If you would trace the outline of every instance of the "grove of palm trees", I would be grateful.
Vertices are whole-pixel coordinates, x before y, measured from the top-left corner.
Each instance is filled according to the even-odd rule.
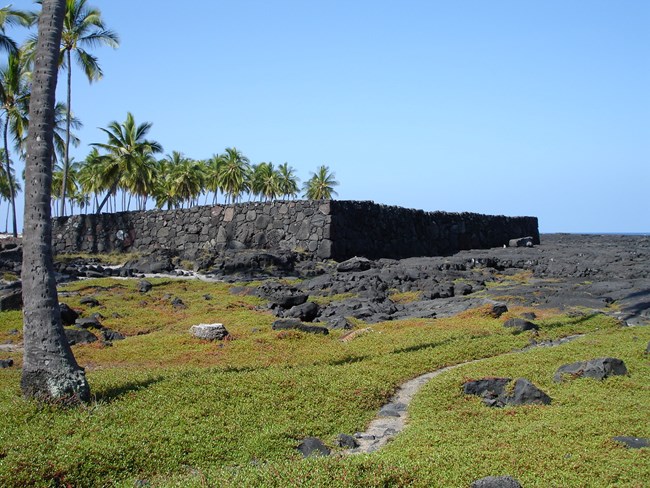
[[[82,127],[83,114],[73,109],[73,70],[80,69],[90,83],[101,80],[103,73],[99,58],[91,51],[101,46],[119,48],[119,35],[106,26],[100,11],[85,0],[67,0],[61,44],[59,69],[66,74],[65,101],[57,101],[55,112],[54,143],[55,149],[52,164],[52,215],[62,216],[80,213],[181,208],[200,204],[233,203],[248,200],[292,199],[299,196],[300,182],[295,169],[285,162],[276,167],[271,161],[253,162],[238,148],[229,147],[206,158],[194,158],[177,149],[168,150],[151,137],[153,123],[137,121],[134,113],[116,114],[117,119],[100,128],[97,140],[81,141],[73,131]],[[15,173],[15,161],[26,159],[26,142],[29,129],[28,111],[36,38],[32,34],[21,47],[12,38],[8,29],[33,29],[38,18],[38,13],[15,10],[8,6],[0,9],[0,47],[6,57],[4,65],[0,64],[0,120],[3,136],[2,161],[0,175],[0,204],[4,203],[6,212],[4,229],[18,234],[15,199],[20,198],[21,184]],[[328,166],[322,165],[302,184],[303,196],[310,199],[328,199],[335,195],[334,187],[339,184]],[[70,152],[71,146],[78,147],[83,143],[89,149],[83,160],[75,161]]]

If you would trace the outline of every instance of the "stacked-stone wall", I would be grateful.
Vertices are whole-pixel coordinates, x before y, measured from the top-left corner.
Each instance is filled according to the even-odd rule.
[[[512,238],[531,236],[539,243],[538,223],[536,217],[514,217],[492,216],[469,213],[428,212],[356,201],[278,201],[266,203],[255,202],[230,205],[205,206],[166,211],[127,212],[55,218],[53,224],[53,244],[55,253],[151,251],[157,249],[168,249],[189,260],[205,253],[218,254],[226,250],[258,249],[275,251],[290,250],[309,254],[321,259],[343,260],[353,256],[399,258],[450,254],[463,249],[497,247],[505,244]]]

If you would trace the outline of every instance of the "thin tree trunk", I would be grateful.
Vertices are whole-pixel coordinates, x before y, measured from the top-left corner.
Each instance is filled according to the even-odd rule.
[[[50,199],[51,195],[54,111],[59,52],[66,0],[43,0],[38,27],[38,38],[34,65],[29,115],[30,125],[27,146],[22,279],[23,283],[24,319],[24,356],[21,383],[22,392],[27,397],[50,401],[76,402],[89,400],[90,390],[83,369],[79,367],[72,353],[62,326],[54,275],[51,242],[51,216]]]
[[[5,160],[5,165],[10,196],[11,208],[12,213],[13,235],[15,237],[17,237],[17,223],[16,219],[15,198],[15,192],[13,180],[11,174],[10,160],[9,156],[8,145],[8,133],[9,119],[7,115],[4,126],[3,134],[4,138]]]
[[[60,216],[65,216],[65,205],[67,186],[69,163],[70,128],[71,126],[71,53],[69,49],[66,52],[68,66],[67,73],[67,103],[66,126],[66,133],[65,150],[63,166],[63,178],[61,194]]]

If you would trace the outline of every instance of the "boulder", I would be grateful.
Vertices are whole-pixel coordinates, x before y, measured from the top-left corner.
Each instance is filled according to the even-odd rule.
[[[328,320],[328,325],[329,329],[334,330],[349,330],[353,328],[353,325],[344,317],[334,317]]]
[[[314,437],[306,437],[297,447],[298,451],[300,451],[304,458],[315,456],[328,456],[331,452],[329,448],[319,439]]]
[[[178,297],[174,297],[171,301],[171,303],[172,307],[176,310],[180,310],[187,309],[187,305]]]
[[[523,237],[514,239],[510,239],[508,245],[510,247],[533,247],[534,243],[534,241],[533,237],[527,236],[528,237]]]
[[[401,417],[402,413],[406,411],[407,405],[403,403],[397,402],[395,403],[389,403],[383,406],[380,410],[378,416],[381,417]]]
[[[496,303],[494,304],[493,304],[490,310],[490,315],[495,318],[498,318],[505,313],[508,312],[508,308],[506,304],[500,303]]]
[[[141,293],[147,293],[151,290],[153,286],[151,282],[143,279],[144,280],[139,280],[137,284],[137,290]]]
[[[150,254],[125,263],[124,268],[129,269],[131,273],[142,273],[153,274],[166,273],[173,270],[174,268],[172,261],[173,255],[170,251],[164,250],[158,250]]]
[[[307,301],[308,295],[293,287],[274,282],[267,282],[259,286],[256,291],[257,296],[267,300],[271,303],[271,308],[279,307],[283,309],[289,309],[295,306],[301,305]]]
[[[95,307],[100,305],[100,303],[95,297],[89,296],[81,299],[80,302],[81,305],[85,305],[89,307]]]
[[[319,312],[319,308],[317,304],[313,302],[308,301],[300,305],[295,306],[290,309],[284,313],[284,317],[289,318],[296,318],[304,322],[312,322],[317,316]]]
[[[627,374],[627,369],[624,362],[618,358],[604,357],[562,365],[555,373],[553,379],[557,382],[561,382],[565,376],[572,378],[586,377],[601,380],[613,375],[623,375]]]
[[[299,319],[291,318],[287,319],[280,319],[275,321],[272,325],[272,330],[287,330],[291,329],[309,333],[328,335],[329,331],[326,327],[307,325],[303,324]]]
[[[73,345],[86,344],[94,342],[98,340],[96,336],[87,330],[83,329],[73,328],[65,328],[65,332],[68,342],[71,346]]]
[[[522,485],[515,479],[509,476],[489,476],[475,481],[470,485],[470,488],[522,488]]]
[[[548,395],[524,378],[517,378],[512,385],[512,378],[485,378],[478,380],[468,381],[463,386],[464,393],[480,396],[484,404],[491,407],[502,407],[506,405],[546,404],[550,404],[552,400]]]
[[[336,443],[337,447],[349,449],[353,449],[358,447],[359,445],[358,441],[354,437],[350,435],[341,433],[336,437]]]
[[[103,327],[102,325],[96,317],[89,317],[85,318],[76,318],[74,325],[79,328],[86,329],[92,328],[97,329],[102,329]]]
[[[59,307],[60,311],[61,319],[64,325],[71,325],[75,324],[75,321],[79,318],[79,314],[74,310],[64,303],[59,303]]]
[[[105,327],[101,329],[101,333],[104,341],[109,341],[124,340],[125,336],[119,332],[111,329]]]
[[[0,311],[4,311],[21,310],[23,302],[22,301],[22,288],[15,288],[13,289],[5,289],[0,292]]]
[[[513,318],[506,321],[503,325],[504,327],[513,329],[514,332],[522,332],[530,330],[539,330],[539,326],[529,321],[519,318]]]
[[[648,447],[650,447],[650,439],[646,438],[640,438],[628,436],[616,436],[611,439],[615,441],[623,444],[629,448],[638,449]]]
[[[225,327],[220,323],[215,323],[211,324],[201,324],[195,325],[190,328],[190,333],[195,337],[205,340],[222,340],[226,338],[229,334]]]
[[[373,266],[373,262],[367,258],[361,257],[354,257],[349,259],[338,264],[336,268],[338,272],[357,272],[369,270]]]
[[[13,359],[9,358],[10,359],[4,359],[0,360],[0,369],[4,369],[7,368],[12,367],[14,363]]]

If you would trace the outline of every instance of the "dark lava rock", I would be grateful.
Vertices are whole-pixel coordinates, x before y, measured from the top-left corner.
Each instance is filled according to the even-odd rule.
[[[307,437],[296,447],[302,454],[304,458],[314,456],[328,456],[331,452],[329,448],[319,439],[314,437]]]
[[[346,434],[340,433],[336,439],[336,443],[337,447],[345,448],[349,449],[353,449],[359,446],[358,442],[353,436]]]
[[[13,359],[10,358],[5,360],[4,359],[0,360],[0,369],[8,368],[13,366],[14,362]]]
[[[317,304],[313,302],[308,301],[300,305],[295,306],[290,309],[284,313],[284,317],[289,318],[296,318],[304,322],[312,322],[317,316],[319,312],[319,308]]]
[[[59,303],[59,307],[60,311],[61,319],[64,325],[71,325],[75,324],[75,321],[79,318],[79,314],[74,310],[64,303]]]
[[[373,266],[373,262],[367,258],[361,257],[354,257],[349,259],[338,264],[336,268],[338,272],[357,272],[369,270]]]
[[[539,326],[533,323],[523,319],[519,318],[513,318],[508,320],[504,323],[504,327],[513,329],[516,332],[521,332],[531,330],[539,330]]]
[[[617,358],[605,357],[563,365],[556,371],[553,378],[555,382],[560,382],[567,376],[571,378],[587,377],[602,380],[613,375],[623,375],[627,374],[627,369],[623,361]]]
[[[101,329],[101,333],[104,340],[105,341],[110,341],[123,340],[126,338],[124,335],[117,331],[105,327]]]
[[[463,386],[464,393],[481,396],[485,405],[493,407],[502,407],[506,405],[550,404],[552,400],[549,396],[523,377],[515,380],[514,385],[511,385],[512,379],[508,378],[485,378],[480,380],[468,381]]]
[[[650,447],[650,439],[645,438],[641,438],[626,436],[616,436],[611,439],[615,441],[623,444],[629,448],[638,449],[648,447]]]
[[[75,325],[79,328],[87,329],[91,328],[98,329],[102,329],[103,327],[102,325],[96,317],[89,317],[85,318],[79,318],[75,320]]]
[[[153,274],[166,273],[173,270],[174,268],[172,261],[174,256],[172,252],[165,250],[158,250],[150,254],[128,262],[124,266],[124,268],[129,269],[131,273],[144,273]]]
[[[5,289],[0,292],[0,311],[4,311],[21,310],[23,302],[22,301],[22,288],[15,288],[13,289]]]
[[[353,328],[353,325],[344,317],[333,317],[328,322],[328,327],[332,330],[349,330]]]
[[[100,302],[94,297],[92,297],[88,296],[90,297],[85,297],[80,300],[80,305],[85,305],[91,307],[95,307],[100,305]]]
[[[381,408],[379,412],[379,417],[400,417],[402,413],[406,410],[406,405],[402,403],[388,403]]]
[[[72,345],[86,344],[94,342],[98,340],[96,336],[87,330],[83,329],[71,328],[66,328],[65,333],[69,344]]]
[[[171,304],[175,310],[178,310],[187,309],[187,305],[178,297],[175,297],[171,300]]]
[[[505,313],[508,312],[508,308],[506,304],[501,303],[497,303],[492,306],[490,311],[490,315],[495,318],[498,318]]]
[[[147,280],[139,280],[137,284],[137,290],[141,293],[148,293],[153,287],[152,283]]]
[[[308,300],[308,295],[293,287],[274,282],[268,282],[259,286],[256,291],[256,295],[269,301],[272,308],[277,307],[287,309],[304,303]]]
[[[521,484],[514,478],[507,476],[489,476],[475,481],[471,484],[470,488],[522,488]]]
[[[525,312],[520,315],[520,316],[522,319],[529,320],[534,320],[538,317],[537,316],[534,312]]]
[[[300,320],[293,318],[287,319],[280,319],[275,321],[272,325],[272,330],[287,330],[291,329],[309,333],[328,335],[330,331],[325,327],[307,325],[303,324]]]

